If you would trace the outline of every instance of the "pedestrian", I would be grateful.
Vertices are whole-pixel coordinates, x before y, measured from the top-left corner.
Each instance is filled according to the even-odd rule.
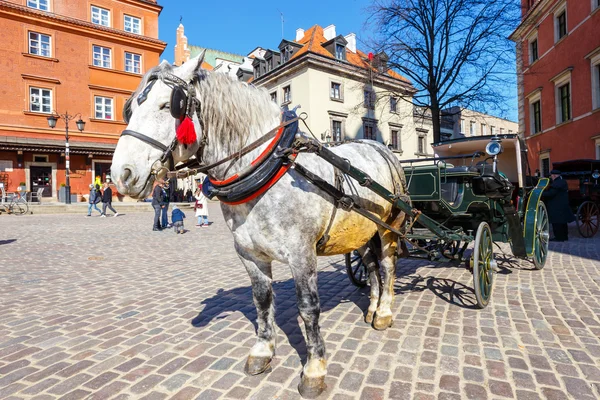
[[[170,195],[169,182],[165,181],[163,187],[162,185],[163,195],[163,202],[164,206],[161,211],[161,225],[162,229],[165,229],[169,227],[168,218],[168,211],[170,200]]]
[[[163,191],[164,181],[162,180],[158,180],[156,185],[153,190],[152,206],[153,206],[155,213],[154,218],[153,231],[162,231],[162,227],[160,223],[160,219],[162,211],[165,207],[164,202],[164,189]]]
[[[101,186],[102,182],[101,181],[101,177],[100,175],[96,175],[94,183],[95,186],[98,191]]]
[[[202,191],[202,185],[199,185],[197,190],[195,196],[196,201],[194,209],[195,209],[195,214],[197,218],[197,228],[202,227],[209,227],[208,212],[208,202],[206,197]]]
[[[178,205],[174,205],[172,208],[172,213],[171,218],[175,233],[177,234],[181,233],[182,234],[185,232],[183,219],[186,218],[185,214],[176,206]]]
[[[569,205],[568,192],[568,183],[563,179],[559,170],[551,170],[552,183],[543,192],[542,197],[547,206],[549,216],[549,220],[552,225],[554,236],[550,241],[561,242],[568,241],[568,223],[575,221],[575,217]]]
[[[193,194],[190,188],[189,187],[186,193],[186,201],[190,203],[193,201]]]
[[[103,202],[102,211],[102,217],[106,217],[106,209],[108,208],[114,213],[114,217],[118,217],[118,213],[112,206],[112,190],[109,185],[107,181],[104,184],[104,191],[102,195],[102,204]]]
[[[88,203],[88,210],[87,217],[91,216],[92,210],[92,208],[96,209],[100,214],[101,215],[102,215],[102,211],[98,208],[97,204],[101,201],[101,195],[99,194],[94,186],[94,184],[90,184],[89,187],[90,190]]]

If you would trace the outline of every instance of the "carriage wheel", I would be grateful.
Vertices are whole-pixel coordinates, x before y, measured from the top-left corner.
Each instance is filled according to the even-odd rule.
[[[346,269],[350,280],[355,286],[360,287],[366,287],[368,280],[368,273],[366,264],[364,263],[360,254],[356,250],[351,253],[347,253],[345,256]]]
[[[586,201],[580,205],[577,211],[577,216],[576,218],[578,230],[582,237],[586,238],[593,237],[597,232],[599,228],[600,215],[600,211],[597,204],[590,201]]]
[[[492,246],[493,246],[491,230],[489,226],[486,222],[482,222],[479,226],[476,235],[472,262],[474,289],[478,308],[482,309],[486,307],[491,296],[493,281],[493,264],[495,263]]]
[[[534,228],[534,246],[533,261],[535,268],[539,270],[543,268],[545,264],[548,252],[549,232],[549,222],[548,213],[545,204],[540,201],[537,208],[536,215],[536,222]]]

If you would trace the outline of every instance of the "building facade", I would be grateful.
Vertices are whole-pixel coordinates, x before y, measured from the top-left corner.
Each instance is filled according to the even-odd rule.
[[[518,133],[519,125],[515,122],[475,111],[458,107],[453,107],[443,110],[442,116],[443,120],[442,129],[442,134],[443,140],[456,139],[467,137],[508,134]]]
[[[517,64],[519,95],[519,131],[527,142],[531,168],[540,170],[542,176],[548,176],[554,162],[584,158],[600,158],[600,0],[522,0],[522,22],[510,38],[517,43]]]
[[[9,192],[24,184],[31,192],[43,187],[45,197],[56,198],[60,188],[65,182],[65,123],[60,119],[54,129],[49,128],[47,117],[55,113],[77,115],[69,126],[71,194],[78,195],[88,193],[88,186],[98,176],[104,181],[110,178],[110,166],[113,152],[120,133],[126,125],[121,112],[124,103],[137,86],[144,71],[157,64],[166,44],[158,39],[158,17],[162,8],[155,0],[98,0],[91,3],[62,0],[1,0],[0,5],[0,30],[3,34],[2,57],[4,67],[0,76],[2,99],[0,106],[0,181]],[[75,122],[80,117],[86,124],[82,133],[77,129]]]

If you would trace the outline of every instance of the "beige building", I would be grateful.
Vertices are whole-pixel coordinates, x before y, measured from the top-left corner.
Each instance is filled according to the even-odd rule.
[[[518,123],[508,120],[481,113],[467,109],[462,109],[459,107],[453,107],[444,111],[444,118],[451,119],[451,128],[442,126],[442,140],[454,139],[459,138],[477,136],[497,135],[518,133]]]

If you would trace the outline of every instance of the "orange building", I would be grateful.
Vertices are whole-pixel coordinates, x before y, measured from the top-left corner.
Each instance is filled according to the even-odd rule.
[[[0,30],[2,37],[0,48],[1,69],[0,80],[0,181],[8,191],[15,191],[22,183],[32,192],[44,187],[44,197],[57,198],[58,191],[65,182],[65,121],[60,119],[53,130],[49,127],[47,119],[52,113],[77,115],[69,124],[70,170],[71,195],[88,194],[88,185],[99,176],[102,181],[109,179],[112,155],[120,133],[126,125],[122,115],[123,104],[137,86],[144,71],[157,64],[166,44],[158,39],[158,16],[163,8],[153,0],[93,0],[89,2],[66,0],[0,0]],[[86,123],[81,133],[74,122],[80,118]]]
[[[538,168],[543,176],[548,176],[553,163],[573,159],[600,159],[600,0],[521,0],[523,13],[521,24],[510,38],[517,43],[517,59],[519,86],[519,114],[520,130],[527,143],[532,171]]]

